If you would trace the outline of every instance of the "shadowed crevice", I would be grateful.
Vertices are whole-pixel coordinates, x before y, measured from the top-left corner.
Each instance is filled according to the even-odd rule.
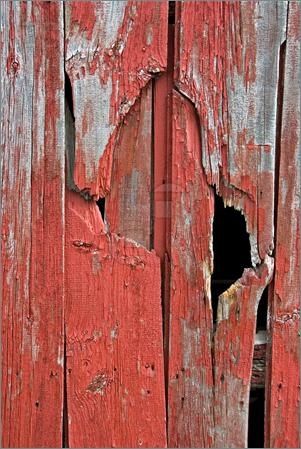
[[[215,209],[213,225],[213,240],[214,270],[211,279],[211,289],[213,317],[215,323],[217,318],[218,297],[230,287],[234,282],[240,278],[245,268],[252,266],[251,257],[251,251],[249,239],[249,235],[246,229],[246,222],[244,216],[233,207],[224,207],[223,201],[221,197],[215,194]]]

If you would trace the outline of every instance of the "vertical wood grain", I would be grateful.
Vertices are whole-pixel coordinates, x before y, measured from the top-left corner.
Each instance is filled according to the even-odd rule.
[[[69,434],[69,447],[162,447],[166,446],[161,304],[160,299],[160,262],[158,257],[133,241],[103,232],[103,225],[98,208],[94,202],[88,202],[75,193],[68,191],[66,207],[66,292],[67,383]]]
[[[300,4],[290,1],[288,14],[287,35],[283,72],[283,95],[278,105],[281,109],[279,137],[279,172],[278,183],[275,262],[275,275],[271,297],[270,326],[271,337],[267,383],[269,392],[267,400],[266,417],[266,447],[300,447],[300,345],[299,341],[300,319],[300,168],[300,85],[299,77],[300,71]]]
[[[2,2],[1,28],[2,34],[2,162],[2,255],[3,267],[2,290],[2,442],[4,447],[60,447],[62,438],[63,331],[64,219],[64,133],[63,38],[63,12],[61,3],[41,2],[17,2]]]
[[[175,80],[177,89],[192,102],[196,110],[195,125],[199,130],[199,144],[192,139],[196,131],[177,123],[178,112],[174,109],[173,125],[179,137],[174,134],[172,167],[178,178],[174,180],[192,204],[187,208],[179,193],[174,199],[172,223],[178,219],[181,225],[171,231],[172,243],[176,242],[172,259],[170,357],[169,366],[177,365],[186,357],[187,363],[183,365],[183,375],[175,371],[173,383],[180,384],[178,379],[184,378],[182,391],[173,388],[170,369],[169,430],[169,442],[180,447],[200,445],[207,447],[247,447],[248,407],[257,307],[264,288],[270,281],[273,273],[274,223],[274,196],[278,77],[280,47],[285,38],[287,3],[247,2],[229,2],[182,2],[178,4],[176,21]],[[250,240],[252,266],[219,298],[217,328],[212,325],[210,281],[213,270],[212,236],[213,202],[210,186],[214,187],[226,206],[233,206],[244,215]],[[186,261],[185,287],[174,284],[180,265],[176,254],[178,241],[182,241],[182,249],[187,259],[191,255],[195,269]],[[191,217],[197,202],[192,202],[193,194],[202,199],[202,193],[195,194],[201,176],[205,176],[203,191],[207,191],[207,206]],[[177,157],[185,158],[190,151],[194,160],[200,155],[199,169],[185,168],[183,161],[179,163]],[[197,288],[203,285],[197,302],[193,272],[201,273]],[[202,216],[204,229],[197,230],[198,215]],[[195,327],[181,331],[180,325],[185,326],[190,321]],[[200,418],[201,403],[205,410]],[[193,379],[192,372],[199,374]],[[190,405],[185,409],[187,399]],[[182,399],[182,408],[178,405]]]
[[[210,275],[212,268],[211,234],[214,209],[213,189],[208,186],[205,173],[201,165],[201,154],[199,126],[195,110],[192,104],[175,91],[172,98],[172,127],[171,206],[171,269],[170,292],[170,324],[168,390],[168,431],[170,447],[213,447],[213,383],[211,341],[213,326],[210,299]]]
[[[118,126],[138,97],[142,88],[146,85],[154,74],[164,71],[166,67],[167,37],[167,1],[157,2],[124,1],[120,2],[102,1],[95,1],[82,2],[66,2],[66,69],[71,81],[74,100],[74,111],[76,128],[75,147],[74,182],[78,189],[96,197],[105,195],[109,191],[114,142]]]
[[[153,137],[152,122],[152,84],[151,82],[142,90],[141,95],[126,116],[123,122],[116,140],[113,158],[112,176],[110,192],[107,196],[105,201],[105,218],[108,230],[115,233],[133,240],[149,249],[151,248],[152,221],[151,215],[152,211],[152,141]]]

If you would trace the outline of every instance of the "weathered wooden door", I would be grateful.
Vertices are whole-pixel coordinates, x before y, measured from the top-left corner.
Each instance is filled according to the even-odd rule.
[[[66,1],[2,1],[1,5],[2,73],[2,339],[2,442],[4,447],[259,447],[299,447],[299,345],[298,341],[300,269],[299,234],[299,179],[300,106],[299,89],[300,3],[293,1]]]

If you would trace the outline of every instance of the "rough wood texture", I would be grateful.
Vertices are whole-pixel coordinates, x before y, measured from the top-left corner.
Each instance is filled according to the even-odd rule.
[[[131,239],[144,246],[149,250],[151,246],[151,216],[152,160],[152,82],[142,90],[141,96],[132,107],[124,120],[116,141],[113,159],[113,166],[110,193],[106,196],[105,211],[105,220],[109,231]]]
[[[201,166],[200,155],[200,139],[198,122],[194,108],[187,100],[175,92],[173,96],[173,110],[171,201],[171,271],[170,294],[170,334],[168,411],[169,447],[213,447],[213,441],[213,399],[213,389],[211,343],[211,337],[213,328],[212,313],[210,303],[210,275],[212,267],[212,253],[210,249],[214,203],[213,190],[208,186],[205,174]]]
[[[300,4],[290,1],[289,6],[286,49],[284,55],[283,98],[280,98],[279,106],[282,110],[279,117],[279,183],[277,203],[276,241],[275,260],[275,275],[272,293],[270,325],[271,337],[269,372],[266,382],[269,387],[269,392],[266,415],[267,419],[266,447],[300,447],[300,347],[299,343],[300,317],[300,169],[300,86],[299,78],[300,70]]]
[[[103,196],[109,191],[112,159],[112,148],[118,125],[134,103],[140,92],[154,74],[164,70],[166,66],[167,34],[167,2],[133,2],[129,1],[115,2],[108,1],[86,2],[66,2],[66,69],[71,81],[74,100],[74,110],[76,131],[74,175],[74,187],[93,196]]]
[[[243,276],[237,281],[224,293],[220,296],[218,308],[217,327],[214,337],[214,424],[215,441],[214,447],[220,448],[227,447],[239,448],[248,446],[248,416],[252,366],[257,308],[262,294],[265,288],[270,281],[273,273],[273,259],[266,255],[266,260],[256,270],[252,269],[244,270]]]
[[[300,4],[293,1],[182,1],[169,4],[165,1],[19,1],[1,2],[2,100],[2,258],[3,262],[2,345],[2,444],[7,447],[166,447],[166,409],[168,417],[168,442],[170,447],[247,447],[249,395],[252,384],[262,388],[262,347],[254,346],[257,308],[263,292],[272,278],[275,255],[275,275],[269,290],[269,328],[267,332],[267,356],[265,438],[266,447],[299,447],[299,392],[300,386],[298,332],[300,311],[297,293],[300,287],[299,149],[300,139],[299,55],[300,45]],[[221,197],[225,206],[233,206],[244,216],[249,235],[252,265],[219,297],[216,323],[214,319],[211,279],[214,272],[213,231],[215,193]],[[105,219],[101,217],[96,200],[105,197]],[[67,187],[65,203],[65,156]],[[177,12],[174,26],[173,6]]]
[[[265,388],[266,368],[266,358],[267,336],[267,331],[260,331],[256,333],[254,345],[253,364],[252,368],[251,387],[252,389]]]
[[[172,209],[171,303],[169,381],[169,445],[182,447],[246,447],[249,394],[257,308],[262,292],[271,279],[273,268],[272,252],[274,247],[273,236],[276,129],[279,59],[280,47],[285,38],[287,3],[270,4],[266,2],[237,2],[181,2],[177,7],[175,82],[179,90],[193,102],[198,114],[198,120],[184,103],[177,109],[179,99],[175,96],[172,165],[172,182],[180,192],[174,195]],[[210,278],[213,269],[212,238],[213,200],[210,185],[214,186],[226,205],[232,205],[243,213],[250,236],[251,256],[253,266],[220,297],[217,327],[213,334],[210,298]],[[197,169],[195,165],[200,152],[202,158]],[[197,142],[197,128],[200,136]]]
[[[95,203],[86,201],[76,193],[68,192],[66,211],[66,283],[68,287],[66,308],[67,370],[67,387],[70,447],[166,447],[162,331],[162,322],[160,298],[160,262],[158,257],[132,241],[121,238],[114,234],[105,234],[99,211]]]
[[[246,269],[241,278],[237,281],[220,297],[216,329],[214,333],[211,304],[210,279],[213,267],[212,238],[212,224],[214,212],[214,195],[201,164],[199,125],[197,116],[192,104],[175,92],[173,98],[172,200],[171,219],[171,270],[169,384],[168,408],[169,412],[169,447],[247,447],[248,409],[257,307],[263,291],[270,281],[273,270],[273,259],[266,255],[266,261],[256,269]]]
[[[233,205],[244,214],[250,236],[252,259],[254,266],[264,260],[265,254],[271,254],[273,247],[273,217],[277,90],[279,55],[279,48],[285,37],[286,17],[286,2],[273,3],[269,2],[238,1],[230,2],[187,2],[178,5],[178,20],[181,25],[177,27],[178,60],[176,78],[177,87],[194,102],[199,114],[202,140],[202,162],[209,184],[216,185],[217,190],[228,204]]]
[[[64,202],[64,164],[63,15],[62,4],[50,2],[1,2],[2,59],[1,68],[2,94],[2,193],[2,254],[3,270],[2,293],[2,447],[60,447],[62,442],[63,328]]]

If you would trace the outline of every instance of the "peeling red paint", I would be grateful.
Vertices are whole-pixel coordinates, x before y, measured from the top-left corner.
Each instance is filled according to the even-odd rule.
[[[67,192],[66,215],[66,284],[68,288],[66,296],[67,382],[69,429],[69,442],[71,447],[166,447],[162,333],[162,320],[160,308],[160,267],[158,257],[136,243],[114,235],[101,232],[102,221],[96,203],[92,203],[89,215],[85,200],[75,193]],[[151,377],[144,369],[145,365],[153,367]],[[97,271],[95,271],[95,252],[92,248],[97,248]],[[85,432],[81,432],[84,425]]]
[[[297,118],[300,114],[300,98],[298,72],[300,72],[300,5],[293,2],[289,3],[286,50],[284,65],[284,79],[280,136],[279,175],[279,182],[277,204],[276,238],[275,259],[275,275],[271,297],[271,316],[270,323],[271,341],[268,354],[268,374],[266,380],[268,387],[266,411],[266,447],[300,447],[299,423],[300,419],[300,345],[299,341],[300,311],[300,200],[300,164],[299,160],[300,138],[300,122]]]
[[[83,9],[73,3],[66,4],[66,68],[73,86],[76,127],[74,182],[79,189],[89,191],[91,196],[105,196],[109,191],[113,149],[112,142],[116,137],[116,129],[135,101],[141,90],[154,75],[166,69],[167,15],[167,2],[99,2],[95,4],[93,21],[92,7],[88,6],[91,2],[84,2],[89,8],[89,20],[85,22],[85,29],[90,27],[89,34],[78,29],[77,23]],[[82,104],[103,101],[99,106],[103,115],[98,124],[94,111],[89,120],[91,132],[88,141],[93,150],[81,141],[83,114]],[[87,87],[78,93],[77,86]]]
[[[8,447],[167,447],[217,447],[247,447],[249,396],[251,387],[265,387],[265,447],[299,447],[299,355],[298,332],[300,310],[297,292],[300,286],[299,148],[300,134],[299,61],[300,33],[300,5],[296,2],[225,1],[163,2],[124,1],[32,2],[3,2],[1,48],[3,56],[3,185],[2,189],[3,327],[2,402],[3,446]],[[244,216],[250,239],[252,265],[219,297],[216,323],[211,287],[213,267],[213,229],[215,192]],[[259,347],[256,325],[258,303],[270,280],[267,342]],[[267,373],[263,382],[265,348]],[[65,192],[65,155],[68,187]],[[64,87],[64,67],[67,73]]]
[[[2,17],[7,26],[3,31],[3,55],[9,64],[2,73],[2,87],[5,93],[2,112],[5,118],[3,132],[3,176],[2,205],[3,211],[2,232],[4,243],[2,250],[3,272],[2,343],[2,444],[6,447],[60,447],[62,438],[63,358],[63,325],[64,303],[63,267],[64,223],[64,103],[63,80],[63,13],[61,4],[48,2],[4,2],[1,6]]]

